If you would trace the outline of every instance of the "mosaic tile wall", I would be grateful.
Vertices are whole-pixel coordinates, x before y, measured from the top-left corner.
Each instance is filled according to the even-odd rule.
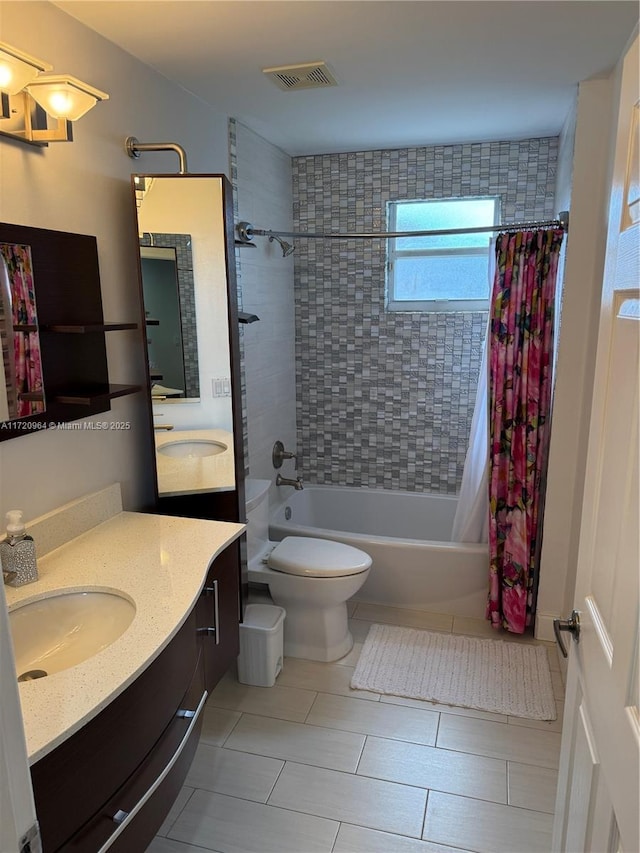
[[[327,241],[299,239],[295,250],[298,468],[305,481],[453,494],[459,489],[466,452],[487,313],[426,314],[385,312],[385,246],[383,241]],[[426,147],[293,157],[294,231],[384,231],[387,200],[499,195],[502,201],[502,222],[509,223],[553,217],[558,141],[556,137],[521,141]]]
[[[176,249],[176,267],[178,283],[178,295],[180,307],[185,383],[185,397],[196,398],[200,396],[199,383],[199,368],[196,329],[196,315],[195,292],[191,246],[191,237],[187,234],[157,233],[150,234],[146,231],[140,239],[140,246],[152,246]]]
[[[257,236],[252,247],[237,247],[236,255],[240,266],[243,310],[257,314],[259,322],[241,326],[243,346],[243,400],[248,428],[246,434],[246,462],[252,478],[271,480],[270,500],[273,506],[284,499],[286,491],[274,487],[275,471],[272,462],[272,452],[275,440],[281,440],[290,450],[296,447],[294,257],[283,258],[280,245]],[[234,122],[231,138],[233,156],[232,165],[236,221],[249,221],[257,228],[266,227],[290,231],[292,227],[292,186],[291,157],[240,122]],[[281,473],[287,477],[293,476],[296,466],[291,459]]]

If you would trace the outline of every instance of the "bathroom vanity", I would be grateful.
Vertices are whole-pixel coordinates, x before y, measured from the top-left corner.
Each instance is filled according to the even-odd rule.
[[[186,777],[198,740],[206,697],[237,656],[240,603],[238,540],[245,528],[241,524],[119,512],[39,559],[39,581],[16,589],[6,587],[10,613],[30,602],[76,592],[103,592],[126,598],[136,609],[130,626],[112,643],[89,658],[52,675],[20,684],[20,695],[37,813],[45,851],[143,851],[155,835]]]

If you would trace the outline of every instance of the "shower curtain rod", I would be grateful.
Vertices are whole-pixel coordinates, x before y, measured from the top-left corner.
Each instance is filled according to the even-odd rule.
[[[528,230],[533,228],[550,227],[560,228],[568,233],[569,219],[569,211],[560,211],[557,219],[553,219],[498,225],[468,228],[391,232],[347,233],[332,232],[326,233],[292,232],[254,228],[249,222],[239,222],[236,228],[240,242],[250,244],[254,235],[270,237],[312,238],[317,239],[380,239],[422,236],[434,236],[522,230]]]

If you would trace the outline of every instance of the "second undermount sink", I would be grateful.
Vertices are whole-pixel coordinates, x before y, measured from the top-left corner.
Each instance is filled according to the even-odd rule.
[[[175,458],[200,458],[220,454],[227,450],[227,445],[221,442],[210,439],[189,439],[187,440],[178,440],[164,443],[158,449],[158,453]]]
[[[45,598],[27,602],[10,611],[9,620],[14,650],[16,669],[19,681],[31,680],[55,673],[73,666],[93,656],[119,638],[133,621],[136,606],[128,599],[116,593],[93,590],[78,592],[64,592]]]

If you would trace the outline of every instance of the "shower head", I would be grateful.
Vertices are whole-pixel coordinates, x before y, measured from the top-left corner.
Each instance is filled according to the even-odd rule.
[[[271,234],[269,237],[269,242],[273,242],[274,239],[280,244],[282,251],[282,256],[286,257],[292,254],[295,250],[295,246],[282,239],[282,238],[275,234]]]

